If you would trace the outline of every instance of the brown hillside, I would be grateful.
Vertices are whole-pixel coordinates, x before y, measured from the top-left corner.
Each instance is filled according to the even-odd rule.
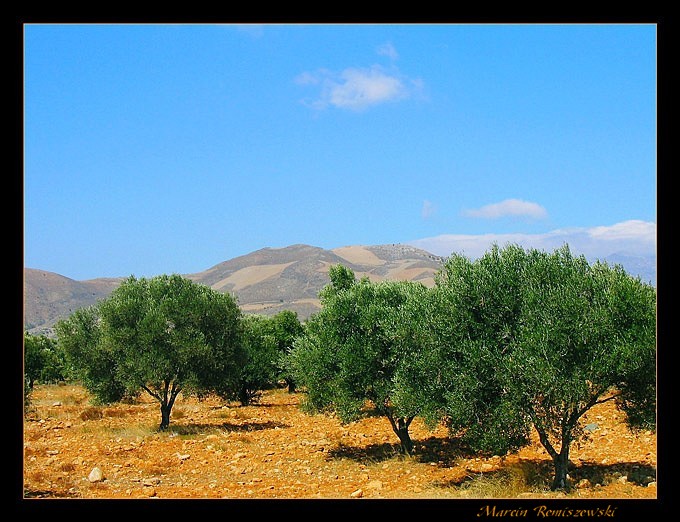
[[[307,245],[294,245],[284,248],[265,248],[218,264],[204,271],[185,275],[190,279],[218,290],[234,294],[245,313],[273,314],[285,309],[294,310],[302,320],[319,309],[318,293],[328,282],[328,268],[340,262],[352,269],[358,277],[366,276],[373,280],[391,279],[420,281],[427,285],[433,285],[434,275],[441,265],[443,259],[418,249],[404,245],[350,246],[329,250]],[[105,297],[121,282],[122,278],[96,279],[85,281],[76,281],[53,273],[25,268],[25,315],[24,326],[33,333],[49,332],[54,323],[81,307],[88,306]]]
[[[24,268],[24,328],[32,332],[45,330],[50,327],[59,319],[68,315],[77,309],[95,304],[99,300],[109,295],[112,290],[120,284],[121,278],[104,278],[85,281],[78,281],[47,271]]]

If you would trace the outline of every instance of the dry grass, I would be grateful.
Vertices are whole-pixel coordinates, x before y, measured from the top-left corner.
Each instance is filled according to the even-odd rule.
[[[103,418],[103,413],[101,408],[97,407],[89,407],[84,410],[79,415],[80,419],[84,421],[97,420]]]

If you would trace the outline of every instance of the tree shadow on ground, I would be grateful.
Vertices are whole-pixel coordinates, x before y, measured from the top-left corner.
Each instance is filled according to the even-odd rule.
[[[423,440],[414,441],[414,449],[410,457],[419,462],[436,464],[443,467],[448,467],[454,464],[457,459],[474,455],[469,448],[458,440],[434,436]],[[327,459],[347,459],[359,462],[381,462],[397,456],[408,457],[403,453],[400,443],[393,443],[370,444],[366,446],[352,446],[342,443],[327,452]]]
[[[80,496],[78,494],[58,491],[46,490],[36,490],[26,489],[23,494],[23,498],[27,499],[31,498],[35,499],[46,498],[77,498]]]
[[[626,462],[606,464],[585,461],[579,466],[571,465],[568,472],[574,485],[581,480],[586,479],[592,484],[599,484],[606,485],[618,481],[634,483],[638,485],[645,486],[651,482],[656,481],[656,467],[652,465],[638,462]]]
[[[552,461],[548,459],[541,460],[523,460],[502,466],[498,469],[483,472],[479,471],[470,471],[453,479],[435,483],[438,488],[465,488],[471,486],[474,481],[485,481],[489,484],[494,484],[498,487],[505,485],[508,490],[512,490],[509,486],[514,483],[529,490],[549,490],[554,476],[554,467]],[[633,462],[627,462],[608,465],[587,462],[577,466],[572,464],[568,469],[570,490],[580,487],[594,487],[598,484],[604,486],[620,480],[640,486],[645,486],[656,479],[656,473],[654,466]],[[578,486],[584,479],[588,481],[587,485]]]
[[[219,430],[230,432],[251,432],[278,428],[281,429],[290,427],[290,425],[284,423],[272,421],[267,421],[263,422],[254,422],[232,423],[226,422],[219,424],[196,423],[180,424],[170,425],[169,431],[178,435],[196,435],[208,432],[212,432]]]
[[[474,471],[468,470],[451,479],[434,483],[433,485],[439,488],[455,488],[460,489],[471,488],[474,483],[484,482],[487,488],[494,487],[498,490],[512,491],[511,484],[520,484],[520,488],[528,490],[533,489],[543,490],[548,489],[552,481],[553,466],[551,460],[543,460],[539,461],[521,461],[501,466],[500,468],[487,471]]]

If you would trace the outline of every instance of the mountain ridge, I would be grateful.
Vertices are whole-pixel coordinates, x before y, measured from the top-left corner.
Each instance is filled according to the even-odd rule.
[[[199,272],[181,274],[185,277],[219,291],[234,294],[243,312],[270,315],[286,309],[295,311],[302,320],[321,308],[317,294],[328,281],[328,269],[335,264],[344,264],[353,270],[358,278],[365,276],[374,281],[393,279],[420,281],[429,286],[434,285],[434,276],[445,259],[420,249],[405,244],[379,245],[353,245],[328,250],[307,244],[296,244],[279,248],[267,247],[219,263]],[[24,328],[31,333],[52,335],[55,323],[79,308],[92,305],[106,298],[126,277],[104,277],[79,281],[44,270],[24,268]]]

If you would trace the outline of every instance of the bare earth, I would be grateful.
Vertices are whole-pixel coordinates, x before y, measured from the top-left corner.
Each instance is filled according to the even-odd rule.
[[[24,498],[53,498],[117,499],[124,498],[196,499],[222,498],[291,499],[438,499],[477,498],[656,499],[656,435],[651,432],[631,433],[622,423],[623,416],[611,401],[593,408],[583,421],[595,429],[586,441],[572,447],[571,460],[574,466],[570,476],[574,487],[568,494],[549,491],[552,468],[547,454],[537,442],[511,455],[480,457],[470,453],[448,437],[444,427],[431,431],[416,419],[410,429],[417,448],[413,457],[400,456],[396,439],[386,418],[372,417],[344,426],[334,416],[305,414],[298,407],[302,395],[277,389],[265,392],[257,405],[243,407],[211,398],[200,400],[180,396],[172,412],[170,429],[163,433],[155,431],[160,420],[159,406],[144,395],[135,403],[93,408],[85,391],[79,386],[37,385],[32,395],[32,409],[24,420]],[[89,480],[93,468],[101,469],[102,480]]]

